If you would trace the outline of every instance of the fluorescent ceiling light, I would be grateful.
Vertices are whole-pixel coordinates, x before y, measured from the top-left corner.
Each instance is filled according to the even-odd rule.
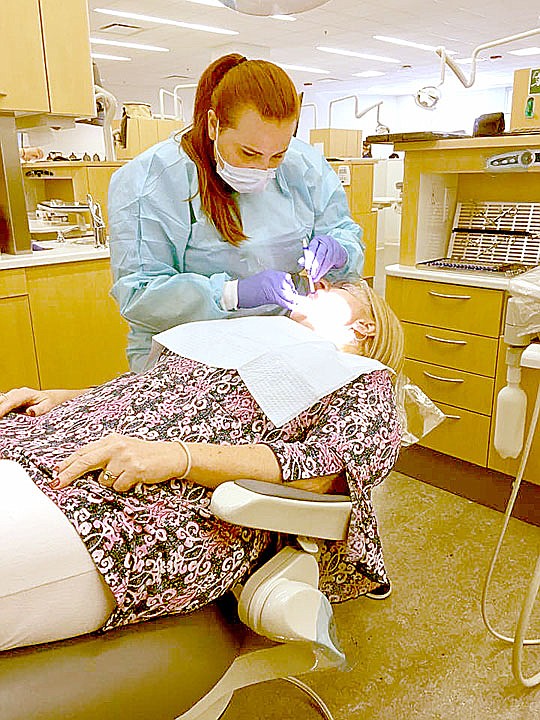
[[[236,31],[204,25],[190,23],[154,16],[128,12],[112,10],[100,8],[95,8],[94,11],[106,15],[128,19],[136,20],[158,24],[168,25],[217,34],[230,35],[237,35],[240,34]]]
[[[175,86],[175,89],[181,89],[196,88],[198,84],[194,83],[187,83],[185,84],[179,84]]]
[[[366,78],[382,76],[386,74],[385,73],[380,71],[372,70],[362,71],[364,72],[353,73],[354,78],[355,77]]]
[[[330,74],[330,71],[306,66],[293,65],[276,62],[279,66],[285,69],[305,72],[319,74]]]
[[[527,48],[524,48],[516,50],[511,50],[507,52],[514,55],[521,56],[535,55],[540,54],[540,48],[536,47],[531,47]]]
[[[318,46],[317,50],[335,54],[371,60],[396,64],[401,64],[401,61],[396,59],[382,56],[368,54],[328,47]]]
[[[291,15],[273,14],[275,15],[270,15],[269,17],[273,19],[287,21],[295,21],[298,19],[297,18]]]
[[[118,47],[129,47],[127,48],[159,52],[170,52],[169,48],[166,48],[158,46],[147,45],[135,43],[96,38],[90,37],[90,43],[96,45],[104,45]]]
[[[113,55],[97,53],[91,53],[91,57],[95,59],[100,59],[120,61],[131,61],[131,57]]]
[[[436,51],[437,47],[435,46],[427,45],[392,37],[378,35],[374,35],[373,38],[377,40],[398,45],[410,47],[430,51]],[[445,51],[449,54],[453,54],[453,51]]]

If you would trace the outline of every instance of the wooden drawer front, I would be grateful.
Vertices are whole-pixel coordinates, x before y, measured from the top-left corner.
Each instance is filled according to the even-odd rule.
[[[388,300],[400,319],[409,322],[450,329],[491,337],[498,337],[500,333],[501,317],[504,295],[503,291],[441,283],[413,280],[393,277],[387,278],[386,295]]]
[[[12,270],[0,270],[0,298],[17,296],[26,294],[27,292],[25,271],[21,269],[16,269]]]
[[[490,418],[485,416],[447,405],[438,403],[438,407],[447,415],[447,419],[421,440],[421,444],[426,447],[477,465],[487,466],[488,445],[490,425]]]
[[[483,337],[449,330],[404,322],[403,327],[405,335],[405,354],[409,358],[491,377],[495,376],[497,357],[498,343],[496,339]]]
[[[442,402],[451,405],[487,415],[491,415],[494,379],[457,370],[411,360],[406,360],[404,370],[407,376],[416,384],[435,402]]]

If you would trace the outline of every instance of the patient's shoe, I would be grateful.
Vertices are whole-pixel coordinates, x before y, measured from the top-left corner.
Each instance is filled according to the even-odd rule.
[[[389,597],[392,591],[391,583],[385,583],[378,586],[365,594],[365,597],[377,600],[381,600]]]

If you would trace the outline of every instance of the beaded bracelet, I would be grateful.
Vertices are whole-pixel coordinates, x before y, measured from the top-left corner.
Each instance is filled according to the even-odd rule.
[[[186,455],[187,465],[186,469],[183,475],[177,478],[181,480],[186,479],[190,472],[192,467],[192,457],[188,447],[184,441],[180,440],[175,440],[175,442],[181,446]]]

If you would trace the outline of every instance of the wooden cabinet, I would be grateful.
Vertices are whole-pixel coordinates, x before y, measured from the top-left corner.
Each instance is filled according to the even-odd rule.
[[[374,165],[376,161],[367,159],[363,160],[358,159],[340,162],[330,162],[332,167],[337,173],[340,166],[348,166],[350,173],[351,183],[343,186],[347,197],[352,219],[363,228],[363,240],[365,247],[364,269],[363,273],[364,277],[375,277],[377,234],[377,213],[373,208]]]
[[[34,212],[38,203],[46,200],[57,199],[67,202],[79,201],[86,202],[87,193],[90,193],[95,201],[101,204],[103,216],[106,226],[108,222],[107,208],[108,202],[108,188],[112,174],[124,163],[116,162],[87,163],[74,161],[76,162],[60,162],[40,163],[37,172],[34,164],[30,163],[23,165],[23,173],[25,193],[27,208],[28,212]],[[42,174],[46,171],[47,175]]]
[[[93,79],[90,50],[88,12],[86,0],[40,0],[43,41],[49,93],[49,108],[51,113],[59,115],[91,116],[95,114]]]
[[[420,443],[425,446],[478,465],[487,466],[498,350],[505,296],[504,291],[411,279],[387,277],[386,297],[398,316],[404,323],[406,360],[404,371],[447,415],[447,419]]]
[[[49,103],[44,53],[40,20],[39,0],[2,0],[0,15],[0,111],[10,111],[15,110],[31,112],[49,112]]]
[[[127,323],[121,318],[117,305],[109,294],[112,282],[109,259],[103,259],[26,268],[27,282],[37,360],[42,388],[76,388],[103,383],[128,370],[126,354]]]
[[[117,160],[128,160],[135,157],[145,150],[159,142],[166,140],[171,134],[180,130],[184,127],[183,121],[178,119],[160,118],[127,118],[126,129],[125,148],[118,140],[115,144]],[[122,120],[115,120],[113,123],[113,129],[119,132],[122,124]]]
[[[0,354],[0,393],[13,387],[28,386],[39,387],[39,381],[37,363],[32,332],[31,318],[24,270],[8,270],[0,273],[0,346],[3,350]]]
[[[51,113],[63,115],[94,115],[95,111],[91,62],[90,55],[88,14],[86,0],[2,0],[0,18],[0,111],[27,113]]]

